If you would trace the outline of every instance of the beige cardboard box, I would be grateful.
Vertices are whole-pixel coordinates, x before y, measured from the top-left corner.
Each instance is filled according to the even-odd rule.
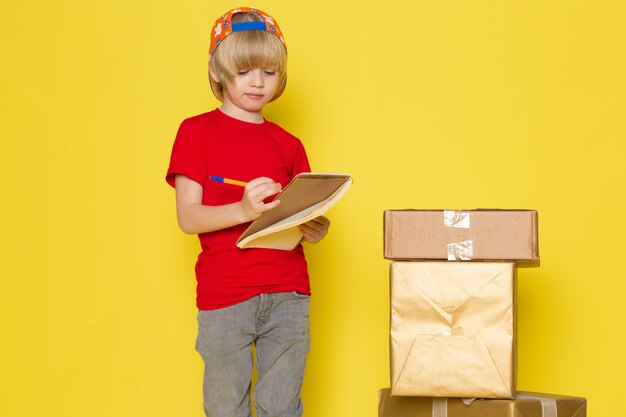
[[[459,398],[407,397],[391,396],[390,389],[382,389],[379,393],[379,417],[586,417],[586,398],[518,391],[518,395],[512,400],[498,399],[482,399],[471,401],[465,401]]]
[[[533,210],[468,210],[464,211],[442,210],[386,210],[384,214],[384,255],[386,259],[399,260],[500,260],[514,261],[520,266],[539,266],[537,212]]]
[[[510,398],[515,397],[515,297],[514,293],[516,270],[514,263],[506,262],[392,262],[390,273],[391,320],[390,327],[391,385],[392,395],[447,397]]]

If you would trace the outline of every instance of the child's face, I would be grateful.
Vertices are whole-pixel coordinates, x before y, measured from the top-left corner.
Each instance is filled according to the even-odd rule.
[[[262,69],[258,69],[243,70],[239,71],[231,81],[227,83],[224,93],[224,103],[228,102],[247,112],[256,113],[261,112],[263,108],[273,97],[276,90],[279,79],[279,75],[277,71],[271,68]]]

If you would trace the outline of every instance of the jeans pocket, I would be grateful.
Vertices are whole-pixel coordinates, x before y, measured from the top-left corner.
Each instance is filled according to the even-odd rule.
[[[308,295],[302,294],[296,291],[292,291],[291,293],[293,297],[293,298],[298,299],[303,299],[308,300],[310,299],[310,295]]]

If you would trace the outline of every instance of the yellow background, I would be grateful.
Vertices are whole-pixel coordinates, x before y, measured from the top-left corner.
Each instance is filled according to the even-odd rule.
[[[343,201],[328,214],[334,223],[325,242],[307,249],[312,277],[312,346],[303,394],[307,417],[377,416],[377,389],[388,386],[388,262],[382,258],[382,212],[392,208],[531,208],[539,210],[541,267],[519,271],[519,389],[588,397],[590,417],[610,417],[625,412],[622,385],[626,371],[624,240],[626,232],[625,186],[626,8],[621,0],[438,1],[306,2],[258,1],[255,5],[278,18],[289,46],[289,84],[283,97],[267,108],[266,116],[304,140],[314,169],[351,172],[356,182]],[[1,417],[201,416],[201,361],[193,348],[196,333],[193,264],[199,248],[195,237],[182,234],[175,222],[174,191],[163,182],[172,142],[181,119],[217,107],[206,80],[206,56],[210,26],[217,16],[240,3],[228,1],[40,1],[2,3],[0,14],[2,37],[0,183],[2,191],[0,261],[0,413]]]

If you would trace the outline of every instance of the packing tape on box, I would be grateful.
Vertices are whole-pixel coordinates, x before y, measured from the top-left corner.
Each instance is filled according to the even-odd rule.
[[[522,394],[516,395],[516,399],[521,399],[536,400],[541,402],[542,412],[542,417],[557,417],[557,404],[555,399],[551,398]]]
[[[434,397],[432,401],[432,417],[448,417],[447,408],[448,397]],[[463,399],[463,402],[467,405],[471,405],[475,398],[471,399]]]
[[[433,398],[432,415],[432,417],[447,417],[447,398]]]
[[[449,261],[464,260],[471,260],[473,257],[473,240],[468,240],[466,241],[458,242],[447,244],[447,255]]]
[[[449,261],[464,260],[471,260],[473,257],[473,241],[467,240],[468,241],[454,242],[447,245],[447,256]],[[443,212],[444,220],[443,218],[444,227],[468,229],[470,228],[470,212],[466,211],[444,210]]]
[[[530,395],[522,394],[518,394],[514,399],[520,399],[535,400],[541,402],[542,412],[542,417],[558,417],[557,410],[557,403],[555,399],[551,398]],[[439,398],[433,398],[432,417],[448,417],[447,408],[447,402],[448,398]],[[475,397],[470,399],[462,399],[465,406],[470,406],[476,399]]]
[[[463,228],[470,228],[470,214],[468,211],[464,211],[444,210],[444,227]]]

